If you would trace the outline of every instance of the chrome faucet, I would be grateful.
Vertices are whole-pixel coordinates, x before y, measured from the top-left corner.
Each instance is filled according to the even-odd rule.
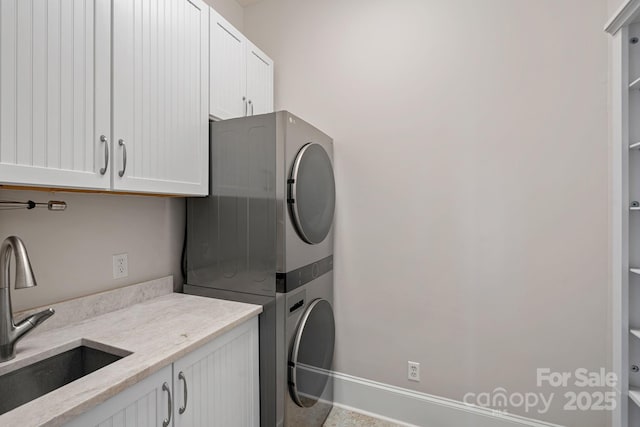
[[[14,323],[10,297],[10,264],[12,251],[15,255],[15,265],[16,269],[15,280],[15,289],[32,287],[37,285],[30,263],[26,249],[20,238],[12,236],[5,239],[0,248],[0,363],[15,358],[15,346],[18,341],[37,326],[54,314],[54,310],[50,308],[41,312],[31,315],[17,324]]]

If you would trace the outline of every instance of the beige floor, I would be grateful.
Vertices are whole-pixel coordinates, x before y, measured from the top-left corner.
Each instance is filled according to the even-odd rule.
[[[377,427],[402,427],[398,424],[392,423],[340,408],[334,407],[324,424],[324,427],[354,427],[358,426]]]

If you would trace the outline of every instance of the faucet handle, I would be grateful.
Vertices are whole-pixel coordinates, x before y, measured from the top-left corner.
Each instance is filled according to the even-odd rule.
[[[47,309],[42,311],[34,314],[26,318],[25,320],[32,324],[35,327],[42,323],[47,319],[53,315],[55,314],[55,310],[53,308],[49,308]]]
[[[14,345],[25,335],[39,325],[54,314],[55,314],[55,310],[53,308],[49,308],[42,311],[31,315],[21,321],[15,325],[14,338],[12,344]]]

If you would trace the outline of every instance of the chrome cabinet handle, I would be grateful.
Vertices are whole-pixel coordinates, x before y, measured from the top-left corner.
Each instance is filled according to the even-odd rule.
[[[119,144],[123,149],[123,168],[122,170],[118,172],[119,177],[123,177],[125,173],[127,164],[127,154],[126,145],[123,139],[119,139]]]
[[[248,102],[251,107],[251,114],[249,115],[253,116],[254,114],[254,108],[253,104],[251,100],[248,101]]]
[[[106,173],[108,167],[109,161],[109,149],[108,140],[106,136],[101,134],[100,138],[100,142],[104,143],[105,158],[105,162],[104,167],[99,170],[100,174],[103,175]]]
[[[187,382],[184,374],[181,370],[181,372],[179,372],[178,379],[183,381],[184,383],[184,404],[179,409],[179,414],[183,414],[186,410],[187,405],[188,401],[188,395]]]
[[[163,385],[162,390],[167,392],[168,394],[168,417],[163,420],[163,427],[168,427],[171,421],[172,415],[172,402],[171,391],[166,381]]]
[[[248,108],[247,99],[248,98],[244,97],[242,99],[244,103],[244,116],[246,117],[248,114]]]

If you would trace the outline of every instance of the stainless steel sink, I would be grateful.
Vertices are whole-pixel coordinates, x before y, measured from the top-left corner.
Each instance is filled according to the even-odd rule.
[[[120,351],[121,355],[114,354],[83,345],[81,345],[65,352],[32,364],[0,376],[0,390],[2,390],[2,399],[0,399],[0,415],[82,377],[125,357],[128,353]]]

